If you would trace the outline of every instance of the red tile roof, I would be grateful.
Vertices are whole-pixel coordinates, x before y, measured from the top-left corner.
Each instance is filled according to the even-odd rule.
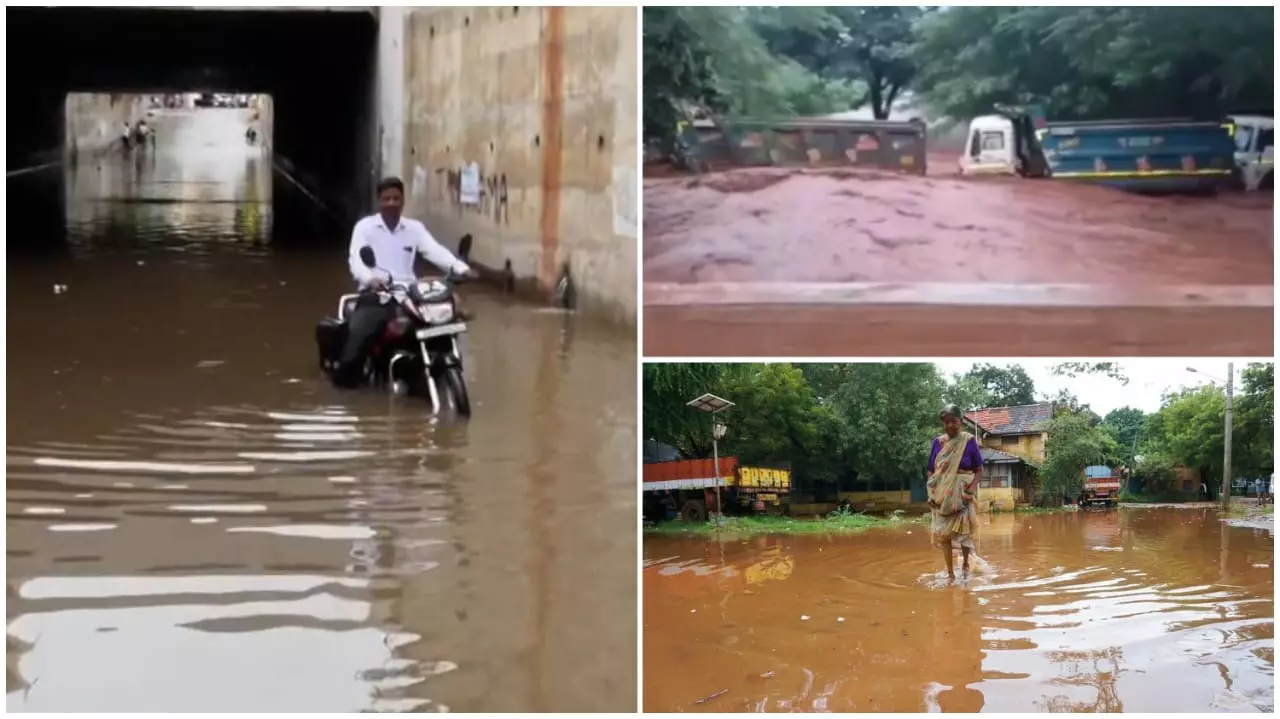
[[[977,425],[984,431],[992,435],[1008,435],[1039,434],[1053,417],[1053,402],[1043,402],[1034,404],[1009,407],[987,408],[966,412],[965,417]]]

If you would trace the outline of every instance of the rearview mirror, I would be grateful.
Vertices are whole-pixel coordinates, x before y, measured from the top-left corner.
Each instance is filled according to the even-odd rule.
[[[365,245],[359,249],[359,256],[362,262],[368,269],[376,269],[376,257],[374,252],[371,247]]]
[[[469,262],[469,257],[471,250],[473,239],[471,234],[469,233],[463,235],[460,241],[458,252],[458,257],[465,262]]]

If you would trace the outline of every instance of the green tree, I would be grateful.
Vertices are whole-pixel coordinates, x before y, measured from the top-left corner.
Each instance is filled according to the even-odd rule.
[[[1102,420],[1102,428],[1109,433],[1116,443],[1121,458],[1128,464],[1132,464],[1132,457],[1136,453],[1137,445],[1147,415],[1141,410],[1125,406],[1111,411]]]
[[[988,394],[987,401],[989,406],[1012,406],[1032,404],[1036,401],[1034,383],[1023,367],[1015,364],[1002,367],[991,364],[981,364],[975,366],[966,373],[965,378],[970,379],[984,387]]]
[[[1199,470],[1206,481],[1215,482],[1221,478],[1223,470],[1225,395],[1222,388],[1212,385],[1203,385],[1167,395],[1160,411],[1148,417],[1144,432],[1146,439],[1142,442],[1144,453],[1166,458],[1175,463]]]
[[[934,365],[921,363],[844,364],[841,382],[831,394],[831,400],[849,433],[848,462],[861,476],[886,480],[905,480],[921,474],[927,464],[930,438],[940,432],[938,412],[942,405],[943,381]]]
[[[929,9],[912,6],[856,6],[812,7],[788,6],[762,9],[756,14],[755,27],[774,53],[794,60],[807,69],[826,79],[857,79],[865,91],[850,107],[868,104],[877,119],[887,118],[895,100],[914,78],[916,71],[913,55],[914,23]]]
[[[966,412],[987,407],[999,406],[992,398],[992,394],[987,385],[975,378],[967,375],[955,375],[951,382],[947,383],[943,392],[943,399],[945,403],[954,404]]]
[[[1053,366],[1051,372],[1058,376],[1077,377],[1090,374],[1107,376],[1126,386],[1129,381],[1127,374],[1120,368],[1119,364],[1112,362],[1063,362]]]
[[[690,21],[686,7],[644,7],[642,16],[643,62],[643,99],[642,111],[644,140],[657,143],[666,153],[673,149],[677,124],[684,115],[684,105],[688,103],[719,109],[724,108],[712,62],[710,47]]]
[[[1234,407],[1233,436],[1233,467],[1237,476],[1254,477],[1270,475],[1274,470],[1274,365],[1270,363],[1252,363],[1242,371],[1241,392]]]
[[[918,70],[915,86],[933,107],[956,119],[989,113],[995,104],[1041,105],[1056,119],[1173,116],[1215,117],[1247,107],[1270,110],[1273,93],[1273,12],[1267,8],[1169,7],[992,7],[962,6],[926,15],[917,25],[913,54]]]
[[[1040,490],[1042,503],[1051,503],[1066,494],[1074,495],[1083,489],[1084,471],[1087,466],[1105,463],[1115,452],[1114,441],[1086,414],[1064,413],[1055,417],[1049,424],[1047,430],[1048,437],[1045,450],[1045,461],[1040,471]]]
[[[722,382],[725,365],[709,363],[664,363],[643,365],[643,420],[642,424],[645,440],[652,439],[676,446],[684,455],[695,457],[709,456],[711,452],[711,438],[710,427],[705,414],[686,406],[689,401],[708,392],[715,394],[723,391]]]
[[[796,476],[810,482],[827,482],[834,479],[834,463],[838,458],[843,433],[833,409],[817,403],[812,389],[801,370],[787,363],[733,364],[725,366],[722,385],[727,399],[737,403],[726,419],[728,434],[721,444],[726,453],[738,456],[744,464],[789,462]]]

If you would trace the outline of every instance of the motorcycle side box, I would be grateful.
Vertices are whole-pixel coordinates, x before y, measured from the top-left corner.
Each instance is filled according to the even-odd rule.
[[[341,355],[347,336],[347,327],[345,323],[335,318],[328,317],[321,320],[316,327],[316,339],[321,367],[326,370],[334,369]]]

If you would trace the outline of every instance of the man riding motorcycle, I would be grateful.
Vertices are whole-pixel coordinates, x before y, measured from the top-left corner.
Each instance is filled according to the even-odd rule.
[[[400,178],[387,177],[377,185],[379,212],[361,219],[354,226],[349,249],[348,263],[351,274],[363,291],[347,320],[347,337],[337,370],[331,375],[336,386],[352,387],[361,383],[365,359],[388,322],[395,318],[397,310],[395,302],[381,303],[376,292],[391,283],[413,283],[417,278],[414,269],[415,258],[419,255],[443,271],[470,278],[477,277],[475,272],[435,239],[420,221],[403,217],[404,187]],[[359,256],[360,249],[367,246],[372,249],[376,258],[376,269],[367,268]]]

